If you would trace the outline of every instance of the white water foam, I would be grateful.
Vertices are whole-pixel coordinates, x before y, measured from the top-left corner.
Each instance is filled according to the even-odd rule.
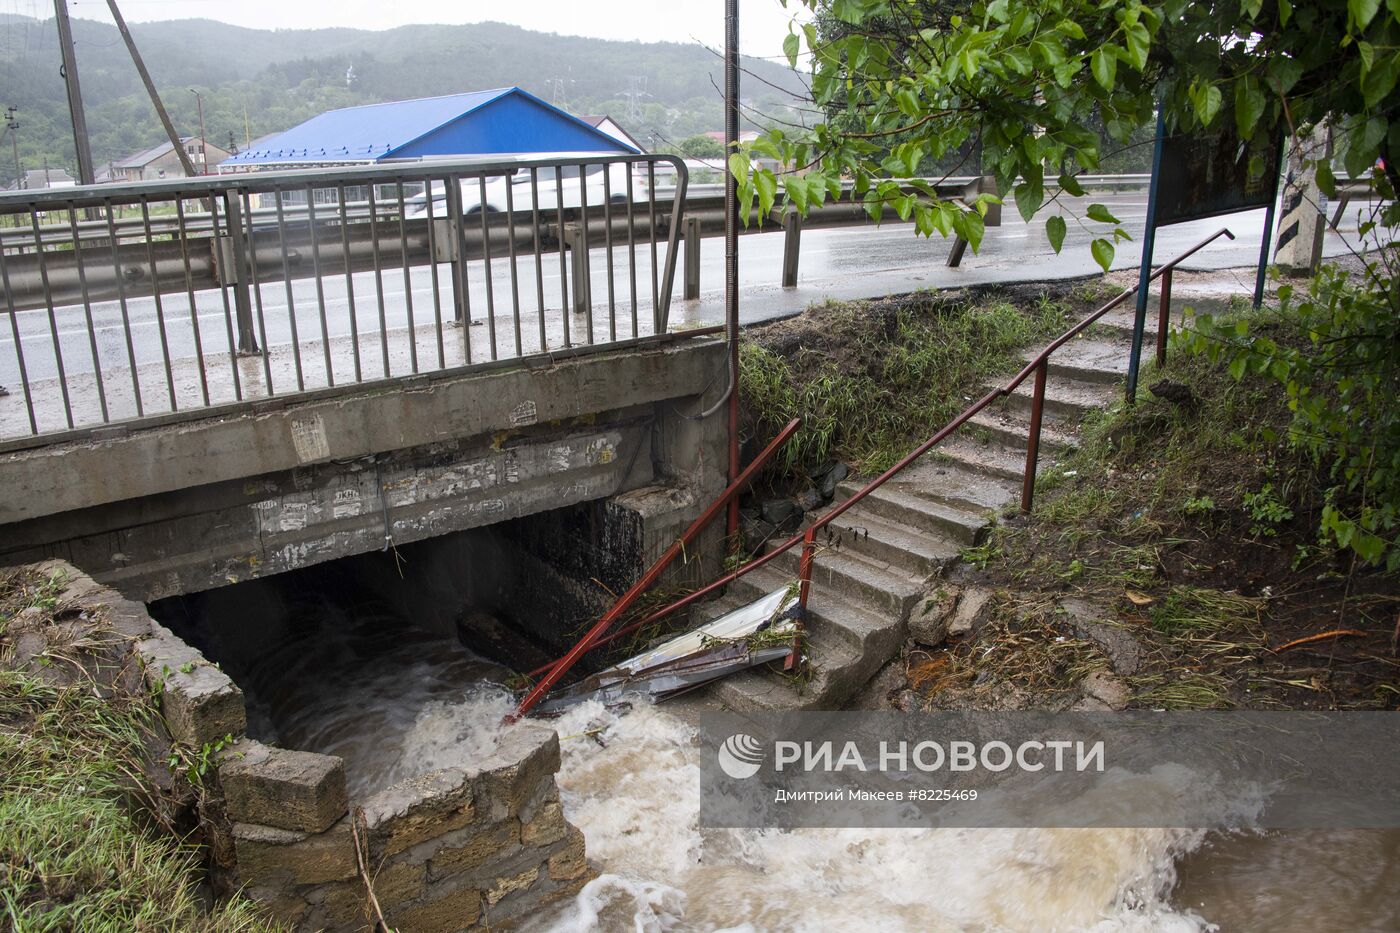
[[[530,928],[568,933],[627,929],[639,931],[745,930],[1110,931],[1200,931],[1210,928],[1200,917],[1172,909],[1167,899],[1175,880],[1174,859],[1201,844],[1204,832],[1183,830],[972,830],[968,829],[700,830],[698,752],[688,726],[662,709],[641,705],[621,715],[587,703],[558,720],[564,761],[558,778],[566,814],[585,834],[589,855],[604,872],[555,916],[538,918]]]

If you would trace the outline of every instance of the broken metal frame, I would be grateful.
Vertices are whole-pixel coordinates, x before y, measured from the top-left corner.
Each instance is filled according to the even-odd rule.
[[[571,663],[592,647],[652,624],[758,569],[792,548],[800,546],[798,611],[799,629],[806,612],[816,548],[816,534],[958,430],[965,423],[994,402],[1011,394],[1034,373],[1036,378],[1021,502],[1022,511],[1029,513],[1032,508],[1049,359],[1054,352],[1111,311],[1133,297],[1152,280],[1165,278],[1159,313],[1159,360],[1165,356],[1164,336],[1169,318],[1170,277],[1176,266],[1221,236],[1235,239],[1229,228],[1221,228],[1146,277],[1146,282],[1126,290],[1091,313],[1046,346],[1004,385],[990,390],[908,455],[801,531],[736,570],[672,602],[603,640],[597,636],[607,628],[601,620],[566,657]],[[534,688],[519,707],[513,717],[525,716],[567,669],[560,660]],[[710,518],[738,491],[735,483],[705,511],[701,518]],[[788,653],[786,667],[791,670],[799,659],[800,646],[796,642]],[[624,598],[630,606],[640,592],[642,580]],[[604,619],[610,622],[620,614],[615,606]],[[794,422],[778,438],[782,441],[796,427]],[[754,461],[741,477],[746,480],[759,460]],[[649,573],[643,579],[648,587],[658,574]],[[777,439],[763,453],[770,456]]]

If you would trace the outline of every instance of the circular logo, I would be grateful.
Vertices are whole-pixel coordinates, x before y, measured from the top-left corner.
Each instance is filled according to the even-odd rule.
[[[763,747],[759,740],[747,734],[737,732],[723,742],[717,754],[719,766],[724,773],[731,778],[738,780],[750,778],[760,770],[764,757]]]

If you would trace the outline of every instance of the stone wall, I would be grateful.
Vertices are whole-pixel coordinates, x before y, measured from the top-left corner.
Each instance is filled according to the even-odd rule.
[[[172,741],[208,764],[200,813],[217,888],[240,889],[297,930],[357,930],[369,928],[369,886],[389,925],[414,932],[505,929],[543,906],[575,894],[590,877],[582,834],[563,817],[554,776],[559,766],[558,735],[550,728],[528,720],[505,732],[492,753],[469,770],[447,769],[405,780],[362,801],[348,800],[343,762],[337,757],[277,748],[247,739],[243,694],[234,682],[196,650],[151,619],[140,604],[124,599],[63,562],[46,562],[44,573],[63,572],[70,581],[64,598],[105,609],[130,641],[149,688],[161,696],[162,713]],[[360,860],[351,822],[359,820]],[[360,858],[371,881],[368,887],[361,876]]]
[[[553,777],[559,766],[558,738],[553,730],[527,721],[507,733],[491,756],[471,770],[445,769],[405,780],[348,808],[343,769],[339,758],[273,748],[245,739],[221,753],[218,774],[235,860],[236,880],[248,895],[269,905],[277,916],[303,930],[354,929],[365,925],[367,891],[357,863],[353,821],[359,818],[363,855],[377,902],[390,926],[413,931],[504,929],[543,906],[574,894],[589,877],[582,834],[564,819]]]

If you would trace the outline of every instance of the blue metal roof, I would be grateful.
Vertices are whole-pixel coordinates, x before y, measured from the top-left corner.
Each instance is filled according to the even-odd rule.
[[[516,87],[360,106],[325,112],[283,133],[264,138],[257,145],[220,163],[225,166],[264,166],[376,161],[419,157],[485,154],[500,155],[559,152],[629,152],[634,150],[592,126]]]

